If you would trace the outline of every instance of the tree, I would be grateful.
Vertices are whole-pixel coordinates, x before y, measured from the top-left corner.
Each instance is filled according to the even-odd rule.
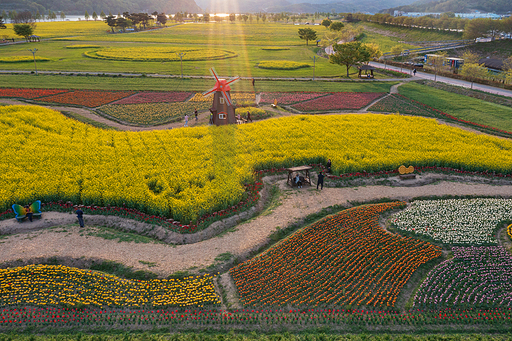
[[[370,58],[372,58],[379,59],[383,54],[383,53],[378,45],[374,43],[364,43],[363,46],[367,49],[370,54]]]
[[[463,60],[464,58],[464,63],[468,63],[477,64],[479,60],[480,59],[478,55],[470,51],[465,51],[462,56]]]
[[[347,77],[349,77],[349,70],[350,66],[360,65],[361,64],[370,61],[370,51],[360,42],[347,42],[349,43],[338,44],[334,44],[333,47],[334,53],[331,55],[329,57],[330,62],[335,64],[342,65],[346,66],[347,73]]]
[[[403,48],[402,45],[396,45],[391,48],[390,53],[396,57],[397,56],[401,56],[403,52]]]
[[[245,24],[248,22],[246,21],[250,18],[246,15],[243,15],[242,17]]]
[[[117,20],[115,16],[111,15],[108,15],[104,20],[105,24],[106,22],[108,26],[111,27],[112,33],[114,33],[114,27],[118,26],[117,25]]]
[[[471,81],[471,89],[473,88],[473,84],[475,80],[484,78],[488,75],[488,71],[487,68],[485,68],[483,64],[471,63],[467,63],[465,62],[460,71],[460,74],[465,77]]]
[[[331,20],[327,18],[328,19],[323,19],[321,23],[321,25],[327,28],[329,28],[329,26],[330,26],[332,22]]]
[[[32,26],[33,25],[28,24],[24,23],[26,24],[14,24],[13,27],[14,32],[16,35],[24,37],[27,41],[29,40],[28,37],[32,35],[33,35],[34,29]]]
[[[13,20],[13,23],[17,24],[22,23],[26,23],[30,24],[35,22],[35,20],[33,17],[31,12],[29,11],[23,11],[18,13],[17,13]]]
[[[8,27],[4,24],[3,17],[3,16],[0,16],[0,29],[5,29]]]
[[[236,15],[234,13],[230,13],[232,14],[229,14],[229,21],[233,23],[234,23],[236,19]]]
[[[35,16],[35,20],[38,21],[36,20],[41,20],[41,15],[38,9]]]
[[[102,10],[99,16],[100,16],[101,20],[103,20],[107,17],[106,16],[103,10]]]
[[[93,12],[92,17],[94,21],[97,21],[98,17],[97,13],[94,11]]]
[[[165,13],[159,13],[161,14],[157,14],[157,20],[160,24],[165,26],[166,23],[168,19]]]
[[[64,20],[66,17],[65,13],[62,11],[61,10],[60,15],[61,20]]]
[[[329,25],[329,29],[333,31],[340,31],[344,28],[344,24],[342,22],[336,21],[337,22],[333,22]]]
[[[85,16],[86,21],[88,21],[90,17],[88,12],[86,9],[85,13],[84,18]]]
[[[446,58],[446,53],[440,53],[442,54],[433,55],[429,56],[428,59],[434,69],[435,74],[435,78],[434,81],[438,80],[437,79],[437,74],[442,67]]]
[[[309,41],[310,40],[316,40],[317,38],[316,33],[317,32],[310,28],[302,28],[304,29],[299,29],[298,32],[300,39],[306,40],[307,46]]]
[[[121,29],[124,31],[122,32],[126,32],[126,27],[132,26],[133,24],[131,20],[121,17],[122,18],[117,18],[116,22],[116,26],[121,27]]]

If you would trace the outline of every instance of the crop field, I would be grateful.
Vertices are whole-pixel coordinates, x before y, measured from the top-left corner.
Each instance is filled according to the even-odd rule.
[[[399,87],[399,93],[406,97],[420,102],[431,107],[450,114],[460,119],[494,127],[508,131],[512,131],[512,108],[498,104],[486,102],[478,99],[447,92],[430,87],[414,83],[408,83]]]
[[[134,308],[147,307],[165,307],[174,306],[178,307],[212,305],[216,305],[220,302],[214,291],[212,277],[207,275],[195,278],[160,280],[139,281],[125,280],[114,276],[92,271],[62,266],[42,265],[33,265],[24,267],[0,270],[0,305],[22,305],[53,306],[58,305],[104,307],[130,307]]]
[[[175,53],[185,53],[183,61],[183,73],[187,75],[209,75],[209,68],[213,66],[221,74],[237,75],[249,77],[313,77],[312,59],[318,48],[306,45],[298,36],[298,29],[306,26],[277,23],[253,24],[233,23],[192,23],[184,25],[171,25],[167,28],[131,33],[106,33],[110,29],[104,22],[90,22],[38,23],[36,34],[47,40],[37,43],[38,52],[37,56],[49,60],[39,64],[39,69],[53,71],[114,72],[133,72],[167,74],[181,74],[180,58]],[[327,58],[317,58],[314,70],[316,77],[338,78],[346,75],[345,67],[331,64]],[[24,44],[15,44],[0,47],[4,58],[24,58],[28,60],[32,57]],[[28,63],[2,63],[2,68],[13,70],[26,70],[31,68]],[[385,52],[398,43],[385,36],[380,36],[381,49]],[[328,31],[324,26],[315,26],[319,40]],[[368,32],[371,37],[366,37],[364,41],[376,40],[376,34]],[[6,35],[12,35],[11,25],[7,26]],[[352,74],[356,73],[357,69],[351,69]],[[377,73],[375,77],[386,77]]]
[[[426,82],[403,82],[393,94],[390,88],[399,82],[381,82],[389,75],[377,74],[375,80],[345,80],[345,67],[329,63],[312,40],[307,44],[297,36],[298,28],[314,28],[320,40],[328,29],[322,26],[275,23],[168,23],[168,27],[133,33],[113,33],[103,21],[39,22],[35,33],[43,38],[41,42],[0,45],[0,69],[29,72],[0,76],[0,214],[0,334],[0,340],[260,340],[264,341],[417,340],[457,341],[466,339],[501,341],[508,340],[512,331],[512,196],[506,186],[512,185],[512,113],[510,99]],[[252,117],[252,123],[222,126],[206,125],[212,98],[201,95],[216,83],[209,73],[212,66],[222,78],[242,77],[230,91],[238,115]],[[375,43],[385,52],[405,41],[458,39],[461,34],[386,26],[373,23],[355,23],[366,28],[360,40]],[[294,189],[286,185],[286,168],[310,164],[312,185]],[[28,204],[41,199],[43,218],[17,223],[12,204]],[[416,180],[403,180],[396,172],[401,165],[414,167]],[[314,187],[328,159],[332,162],[323,190]],[[37,47],[37,69],[55,74],[29,74],[35,64],[27,47]],[[84,212],[86,227],[78,226],[72,211],[78,204]],[[199,110],[199,120],[185,128],[179,121]],[[1,33],[14,36],[11,23]],[[16,100],[28,105],[7,105]]]
[[[259,256],[231,269],[230,273],[234,280],[244,306],[337,306],[367,306],[381,308],[394,307],[399,292],[413,272],[421,265],[441,255],[440,249],[428,243],[409,238],[398,237],[386,233],[378,224],[378,215],[384,211],[403,206],[400,202],[351,209],[307,227]]]
[[[254,183],[253,170],[322,162],[331,157],[335,174],[347,173],[361,170],[372,171],[395,169],[404,163],[420,166],[444,166],[479,171],[489,170],[504,173],[511,173],[512,145],[509,141],[468,132],[456,128],[438,125],[434,120],[399,116],[361,115],[349,115],[325,117],[299,116],[269,120],[256,124],[237,127],[201,127],[185,130],[141,132],[120,132],[100,130],[72,121],[53,111],[37,107],[12,106],[0,108],[1,127],[4,132],[0,138],[1,144],[8,147],[0,151],[2,159],[11,161],[3,164],[0,187],[1,209],[5,210],[16,202],[68,200],[77,203],[120,206],[124,204],[148,213],[172,218],[184,222],[194,222],[202,215],[226,208],[243,200],[244,184]],[[20,148],[38,149],[39,163],[33,164],[20,152]],[[21,188],[15,184],[29,176],[33,186]],[[372,140],[362,141],[359,136],[372,136]]]

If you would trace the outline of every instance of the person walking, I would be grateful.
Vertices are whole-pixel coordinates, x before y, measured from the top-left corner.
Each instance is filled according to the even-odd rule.
[[[188,123],[189,117],[187,113],[185,116],[185,122],[184,127],[188,127]]]
[[[317,187],[317,191],[320,184],[321,186],[321,190],[323,190],[324,179],[324,175],[322,171],[320,171],[318,175]]]
[[[327,168],[327,172],[331,173],[331,161],[332,160],[328,159],[326,167]]]
[[[251,116],[250,115],[250,111],[247,111],[247,122],[250,122],[248,121],[252,122]]]
[[[195,109],[194,113],[195,115],[195,120],[197,123],[198,119],[198,112],[196,108]]]
[[[254,88],[255,84],[255,78],[252,78],[252,85]]]
[[[415,67],[413,70],[413,76],[417,75],[416,74],[416,70],[417,71]]]
[[[80,228],[84,228],[83,211],[78,207],[75,212],[77,216],[80,227]]]

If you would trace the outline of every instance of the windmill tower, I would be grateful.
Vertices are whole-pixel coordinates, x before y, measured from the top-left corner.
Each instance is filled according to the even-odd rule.
[[[203,93],[203,96],[207,96],[214,93],[213,103],[210,109],[212,116],[212,120],[211,124],[220,125],[232,124],[236,124],[235,107],[232,102],[230,95],[230,91],[231,89],[229,85],[240,79],[238,76],[228,81],[224,79],[219,79],[215,72],[213,68],[209,69],[216,80],[215,86],[209,91]]]

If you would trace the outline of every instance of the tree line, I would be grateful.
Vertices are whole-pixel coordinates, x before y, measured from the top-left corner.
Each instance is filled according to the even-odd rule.
[[[496,38],[501,34],[512,35],[512,17],[497,20],[486,18],[468,19],[455,17],[454,13],[444,13],[438,17],[430,15],[419,17],[395,16],[385,13],[380,13],[372,15],[368,14],[356,13],[351,15],[356,19],[367,22],[373,22],[386,25],[390,25],[409,28],[418,28],[436,30],[447,30],[461,32],[463,31],[463,39],[474,39],[480,37],[491,37]]]

